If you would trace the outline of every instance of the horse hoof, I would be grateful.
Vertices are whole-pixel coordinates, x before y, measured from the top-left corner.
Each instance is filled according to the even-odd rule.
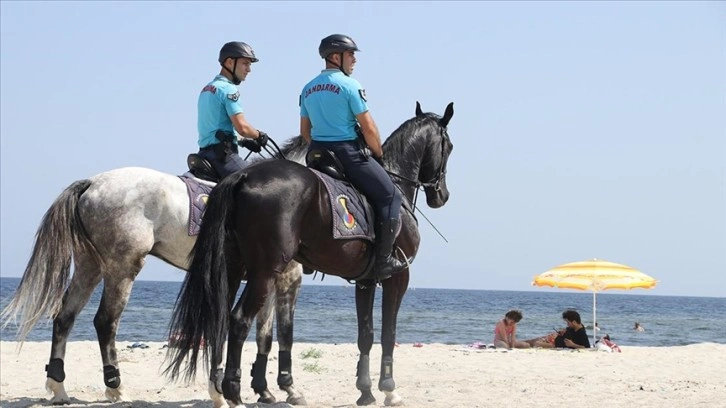
[[[257,402],[261,403],[272,404],[276,403],[277,401],[273,394],[268,390],[267,389],[260,393],[259,394],[260,396]]]
[[[307,403],[302,393],[298,392],[292,384],[285,386],[280,386],[280,389],[286,392],[287,394],[286,402],[291,405],[298,406],[306,406]]]
[[[215,381],[208,381],[208,392],[211,400],[212,400],[214,408],[229,408],[229,407],[223,395],[219,390],[221,389],[221,380],[218,386]]]
[[[68,405],[71,403],[70,399],[67,395],[64,397],[55,397],[51,398],[51,404],[56,406],[63,405]]]
[[[65,390],[63,382],[57,382],[51,378],[47,378],[46,383],[46,390],[54,395],[53,396],[50,401],[52,405],[66,405],[71,403],[70,399]]]
[[[376,402],[375,398],[371,392],[372,391],[366,390],[368,391],[361,391],[361,397],[356,401],[356,405],[361,406],[371,405],[375,403]]]
[[[299,396],[295,397],[289,396],[286,400],[287,403],[294,406],[307,406],[307,402],[303,396]]]
[[[213,398],[212,400],[214,408],[229,408],[229,406],[224,398],[219,398],[215,399]]]
[[[226,400],[227,403],[230,408],[244,408],[246,407],[241,401],[237,403],[231,400]]]
[[[386,396],[384,403],[385,406],[402,406],[403,404],[403,400],[397,393],[393,392],[385,392]]]
[[[106,398],[112,403],[125,401],[125,399],[123,395],[123,386],[119,386],[118,388],[113,388],[107,387],[105,393]]]

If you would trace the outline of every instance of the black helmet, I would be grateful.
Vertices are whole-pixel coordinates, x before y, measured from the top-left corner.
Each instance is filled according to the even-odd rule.
[[[359,51],[358,47],[351,37],[339,34],[333,34],[322,39],[319,48],[319,53],[322,58],[325,58],[332,53],[336,52],[353,51]]]
[[[221,65],[227,58],[249,58],[253,62],[257,62],[259,61],[255,56],[253,49],[247,44],[243,42],[227,42],[221,49],[219,55],[219,61]]]

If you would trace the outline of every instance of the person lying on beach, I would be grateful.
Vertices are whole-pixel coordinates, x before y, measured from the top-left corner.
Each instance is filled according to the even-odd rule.
[[[526,341],[531,347],[552,348],[570,348],[574,349],[585,348],[590,348],[590,343],[584,325],[582,325],[579,313],[573,310],[568,310],[562,313],[562,317],[565,321],[567,325],[566,329],[558,331],[549,335],[532,339]]]
[[[508,349],[519,348],[531,348],[530,344],[525,342],[516,340],[516,328],[517,324],[522,318],[522,313],[517,310],[511,310],[506,313],[504,318],[497,323],[494,330],[495,334],[493,343],[496,348],[504,348]]]

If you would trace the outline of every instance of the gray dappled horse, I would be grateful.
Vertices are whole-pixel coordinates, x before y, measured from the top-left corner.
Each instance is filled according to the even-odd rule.
[[[178,347],[168,350],[170,363],[165,370],[173,380],[181,376],[189,379],[195,376],[200,349],[214,361],[222,352],[227,339],[227,357],[222,388],[225,399],[238,406],[242,404],[240,393],[240,374],[242,346],[260,309],[275,287],[275,277],[292,259],[323,273],[357,281],[355,298],[358,322],[358,341],[359,355],[356,386],[361,393],[357,405],[369,405],[375,403],[369,371],[369,356],[373,341],[373,309],[376,285],[366,277],[372,254],[371,244],[363,239],[337,240],[331,232],[338,219],[331,216],[331,195],[320,178],[307,168],[291,161],[267,162],[258,163],[227,177],[212,191],[190,265],[172,314],[170,328],[183,334],[184,340]],[[448,105],[443,116],[423,112],[417,102],[415,117],[406,121],[383,144],[386,168],[410,205],[401,213],[402,225],[396,244],[408,259],[415,257],[420,241],[417,221],[413,215],[418,189],[423,188],[428,206],[437,209],[449,200],[449,192],[446,183],[446,167],[453,145],[446,129],[454,113],[453,103]],[[397,315],[409,281],[409,269],[381,281],[382,291],[381,368],[378,389],[385,393],[385,406],[403,403],[395,391],[393,364]],[[226,284],[245,271],[248,283],[233,309],[220,300],[236,294]]]
[[[3,325],[14,323],[19,315],[18,340],[22,342],[42,317],[53,317],[52,347],[47,372],[46,388],[53,393],[52,404],[71,403],[64,387],[64,363],[67,342],[76,318],[99,283],[103,280],[103,293],[94,321],[102,358],[106,396],[111,402],[126,400],[121,382],[116,346],[116,336],[121,315],[128,302],[134,281],[144,265],[146,256],[151,255],[183,270],[187,269],[189,256],[197,237],[188,235],[190,201],[185,183],[177,176],[146,168],[130,167],[112,170],[73,183],[63,191],[47,211],[36,234],[35,245],[21,281],[11,301],[2,313]],[[258,363],[265,366],[272,342],[272,314],[274,305],[278,321],[278,340],[280,352],[289,352],[292,345],[292,321],[295,303],[301,283],[301,266],[292,261],[276,279],[276,296],[265,305],[263,314],[257,320]],[[221,359],[211,362],[209,393],[216,406],[226,406],[221,394]],[[308,145],[298,135],[281,148],[286,158],[303,162]],[[288,403],[305,404],[304,398],[292,385],[288,367],[280,367],[279,384],[288,394]],[[265,370],[256,370],[252,385],[262,402],[274,402],[275,398],[266,387]],[[231,284],[230,306],[241,283],[238,279]],[[75,267],[72,277],[70,273],[72,261]]]

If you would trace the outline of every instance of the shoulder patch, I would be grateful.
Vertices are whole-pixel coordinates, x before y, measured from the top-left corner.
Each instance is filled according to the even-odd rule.
[[[235,102],[238,101],[239,97],[239,91],[236,92],[232,94],[228,94],[227,97],[229,99]]]
[[[359,94],[362,99],[367,102],[367,99],[366,94],[364,89],[359,89]]]

